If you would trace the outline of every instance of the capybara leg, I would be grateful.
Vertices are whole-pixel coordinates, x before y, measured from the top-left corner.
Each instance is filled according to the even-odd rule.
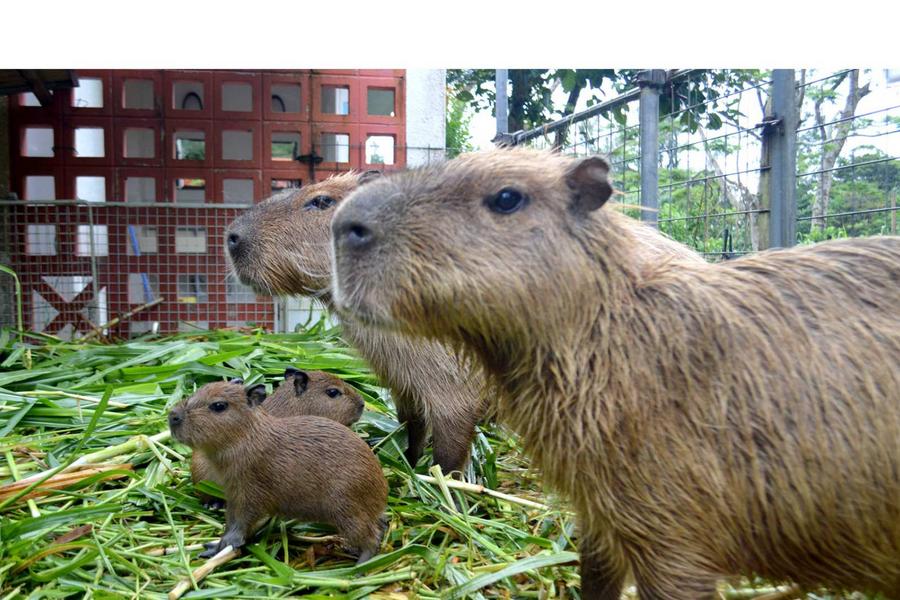
[[[357,560],[355,564],[358,565],[362,564],[368,561],[375,555],[375,551],[371,549],[364,549],[360,551],[360,552]]]
[[[204,454],[200,450],[195,450],[191,458],[191,467],[192,481],[195,487],[202,481],[207,480],[216,483],[220,483],[215,479],[213,468]],[[224,500],[196,491],[196,496],[204,507],[210,509],[221,509],[225,505]]]
[[[243,510],[232,501],[228,505],[226,512],[226,528],[224,534],[216,545],[208,544],[206,550],[198,556],[205,558],[210,558],[228,546],[232,546],[233,549],[237,549],[243,546],[250,533],[250,529],[256,522],[259,519],[260,515],[245,509]]]
[[[634,566],[634,573],[640,600],[714,600],[718,598],[715,582],[715,577],[690,572],[690,567],[682,563],[679,567],[661,568],[657,565],[646,567]]]
[[[383,515],[374,523],[353,522],[346,524],[342,532],[342,536],[346,541],[348,546],[358,553],[357,565],[365,563],[378,553],[386,525],[386,521]]]
[[[621,596],[626,568],[609,556],[607,552],[597,550],[595,546],[586,539],[579,544],[580,558],[581,596],[582,600],[619,600]]]
[[[427,436],[427,424],[417,407],[413,399],[406,395],[395,395],[394,398],[398,416],[398,420],[406,426],[408,442],[404,456],[413,469],[422,455]]]
[[[469,456],[470,447],[475,434],[476,415],[433,415],[432,434],[434,447],[433,456],[433,463],[439,465],[444,473],[464,470]]]

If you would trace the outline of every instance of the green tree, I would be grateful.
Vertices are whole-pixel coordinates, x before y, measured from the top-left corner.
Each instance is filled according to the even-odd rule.
[[[511,132],[535,127],[573,113],[580,98],[589,93],[586,104],[590,106],[604,99],[607,94],[616,94],[636,86],[639,70],[629,69],[510,69],[509,128]],[[694,133],[700,126],[714,130],[722,126],[723,116],[719,110],[708,110],[708,106],[720,96],[759,78],[760,70],[699,70],[669,87],[660,99],[661,115],[680,111],[679,122]],[[495,70],[487,69],[448,70],[447,80],[450,94],[462,101],[471,103],[475,110],[494,110],[496,97],[494,88]],[[561,106],[554,105],[552,97],[557,87],[566,93],[566,102]],[[624,124],[628,107],[624,106],[612,111],[612,118]],[[564,147],[568,132],[561,128],[555,135],[554,146]],[[727,112],[731,109],[726,103],[721,110]]]
[[[471,142],[471,135],[469,129],[472,116],[467,110],[470,104],[449,94],[447,96],[446,125],[445,131],[447,155],[451,158],[461,153],[473,151],[474,147]]]

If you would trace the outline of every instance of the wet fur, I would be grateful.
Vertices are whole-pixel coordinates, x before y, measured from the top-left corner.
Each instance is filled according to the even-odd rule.
[[[351,318],[343,318],[343,335],[370,364],[385,386],[391,389],[400,422],[406,424],[408,439],[407,460],[414,466],[421,455],[429,428],[434,440],[434,461],[446,472],[462,469],[466,462],[476,423],[485,414],[485,382],[479,370],[468,368],[443,344],[373,327]],[[251,241],[249,252],[239,259],[232,259],[233,268],[242,281],[264,292],[278,294],[299,294],[317,297],[332,310],[331,279],[331,218],[334,211],[306,211],[302,208],[312,198],[324,194],[339,203],[359,186],[359,176],[351,173],[330,178],[326,181],[275,196],[247,212],[228,228]],[[653,230],[637,223],[635,234],[648,263],[662,256],[678,256],[686,260],[702,261],[699,255]]]
[[[269,414],[278,418],[307,415],[328,418],[349,427],[360,418],[364,406],[364,402],[358,392],[351,386],[332,374],[321,371],[307,371],[309,380],[305,390],[298,394],[294,376],[287,376],[271,395],[267,396],[260,406]],[[192,480],[195,485],[204,480],[209,480],[221,486],[203,452],[195,451],[191,458],[191,470]],[[204,504],[215,507],[221,504],[218,500],[205,494],[197,493]],[[325,394],[325,390],[332,387],[337,388],[342,392],[340,396],[332,398]],[[242,384],[228,384],[235,386],[235,392],[245,390]]]
[[[434,460],[445,472],[458,471],[465,467],[476,424],[484,412],[479,381],[440,344],[381,331],[348,319],[342,319],[343,335],[360,353],[392,394],[400,422],[406,425],[408,437],[407,460],[413,467],[422,455],[429,429],[434,440]],[[359,174],[350,173],[333,177],[323,182],[274,196],[240,216],[229,228],[252,241],[248,254],[240,259],[231,258],[232,268],[242,281],[262,292],[277,295],[295,294],[316,297],[332,310],[330,290],[330,222],[333,211],[304,211],[303,206],[310,199],[320,195],[328,196],[339,202],[358,186]]]
[[[347,427],[329,419],[313,416],[276,418],[258,407],[250,407],[240,386],[227,383],[213,383],[202,387],[196,394],[175,407],[184,421],[172,429],[173,437],[207,456],[212,473],[223,485],[227,502],[225,532],[220,542],[211,544],[203,556],[211,556],[228,545],[238,548],[247,542],[259,520],[271,515],[332,524],[349,547],[359,553],[361,563],[377,553],[386,522],[383,517],[387,499],[387,484],[378,461],[366,443]],[[228,409],[220,414],[209,411],[209,404],[223,400],[228,402]]]
[[[339,309],[375,324],[448,342],[481,364],[496,393],[500,417],[515,428],[545,479],[571,500],[581,520],[582,597],[618,599],[626,573],[633,573],[642,599],[714,598],[716,580],[742,574],[796,582],[804,586],[864,590],[900,599],[900,251],[898,237],[845,240],[764,253],[714,265],[672,259],[651,264],[641,260],[629,219],[606,207],[597,210],[593,191],[605,169],[584,170],[571,158],[523,150],[468,155],[443,165],[396,176],[360,189],[339,210],[334,219],[335,236],[347,223],[366,223],[376,231],[380,243],[365,255],[337,250],[335,300]],[[490,214],[483,201],[507,184],[526,191],[531,204],[515,215]]]

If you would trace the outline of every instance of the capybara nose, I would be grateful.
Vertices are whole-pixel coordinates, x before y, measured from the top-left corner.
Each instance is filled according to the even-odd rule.
[[[335,233],[337,243],[351,251],[359,251],[364,250],[371,246],[375,239],[374,231],[369,227],[361,223],[354,221],[339,224]]]
[[[233,258],[238,258],[242,253],[243,255],[244,247],[243,240],[239,234],[234,232],[229,232],[227,235],[226,245],[229,253]]]
[[[168,421],[170,428],[178,427],[183,421],[183,416],[181,412],[174,408],[168,415]]]

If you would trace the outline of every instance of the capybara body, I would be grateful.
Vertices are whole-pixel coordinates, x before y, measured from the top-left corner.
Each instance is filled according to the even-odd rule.
[[[171,411],[169,417],[170,430],[176,439],[204,453],[215,476],[223,485],[227,502],[225,533],[218,543],[213,542],[201,556],[211,556],[230,544],[236,549],[245,543],[261,519],[271,515],[332,524],[350,547],[359,553],[359,562],[365,562],[378,551],[385,524],[383,516],[387,499],[387,484],[378,461],[366,443],[347,427],[327,418],[307,416],[277,418],[258,407],[238,385],[220,382],[206,385]]]
[[[641,599],[713,598],[717,579],[749,574],[816,587],[870,591],[900,597],[900,237],[838,241],[759,254],[713,265],[672,259],[652,265],[639,259],[628,218],[604,205],[612,192],[606,162],[596,157],[581,160],[524,150],[467,155],[441,165],[386,178],[358,190],[335,214],[335,302],[339,310],[375,325],[452,343],[481,365],[497,393],[499,416],[520,433],[526,449],[549,483],[571,500],[580,518],[583,598],[618,598],[627,572],[633,573]]]
[[[260,384],[247,390],[248,399],[253,405],[258,405],[269,414],[278,418],[298,416],[316,416],[328,418],[349,427],[359,419],[364,408],[364,401],[355,389],[336,376],[322,371],[303,371],[289,367],[285,372],[285,379],[270,396],[266,396],[264,385]],[[195,485],[201,481],[208,480],[221,485],[202,450],[197,450],[192,454],[191,461],[192,480]],[[205,494],[197,494],[204,503],[213,506],[221,505],[216,499]],[[235,386],[235,392],[244,389],[242,380],[236,379],[229,383]]]
[[[434,461],[446,472],[462,469],[465,464],[476,424],[485,411],[484,381],[480,372],[462,365],[443,344],[369,326],[354,319],[344,318],[343,334],[368,362],[384,384],[391,390],[400,422],[405,423],[408,437],[407,460],[414,466],[421,455],[429,428],[434,442]],[[378,180],[370,173],[358,174],[348,173],[299,189],[277,195],[251,209],[230,225],[227,235],[228,253],[235,271],[242,281],[264,293],[316,296],[333,309],[331,282],[331,219],[336,207],[363,182]],[[635,233],[642,241],[640,247],[650,263],[662,255],[676,255],[688,260],[703,260],[690,249],[659,234],[656,230],[636,224]]]

